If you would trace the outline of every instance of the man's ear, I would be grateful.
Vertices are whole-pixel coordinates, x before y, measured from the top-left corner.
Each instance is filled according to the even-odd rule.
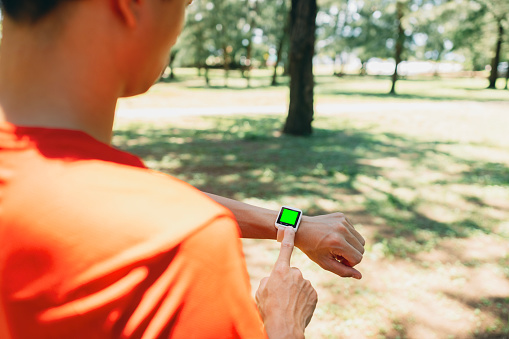
[[[134,28],[138,24],[139,16],[139,12],[140,6],[145,0],[113,0],[118,10],[118,12],[121,18],[129,27]]]

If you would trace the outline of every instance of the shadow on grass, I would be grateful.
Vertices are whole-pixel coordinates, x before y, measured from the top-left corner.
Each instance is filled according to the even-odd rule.
[[[509,339],[509,298],[497,297],[484,297],[477,299],[472,299],[466,298],[458,294],[444,293],[447,297],[460,303],[471,310],[476,314],[484,315],[478,321],[478,329],[472,331],[473,333],[469,334],[467,338],[478,339]],[[378,336],[386,339],[409,338],[409,329],[415,324],[415,320],[408,317],[400,317],[392,320],[390,328],[379,331]],[[497,320],[490,322],[483,318],[488,315]],[[485,321],[488,323],[483,323]]]
[[[509,338],[509,297],[484,297],[477,299],[466,298],[460,295],[446,293],[447,296],[462,303],[462,304],[480,314],[490,314],[496,321],[482,330],[472,334],[472,338],[477,339],[505,339]]]
[[[433,248],[443,238],[469,237],[473,232],[490,233],[492,225],[500,221],[493,218],[475,214],[467,214],[458,221],[448,223],[433,219],[422,212],[420,199],[404,199],[393,193],[394,189],[418,190],[412,182],[386,178],[387,166],[375,165],[378,159],[395,159],[406,164],[411,170],[418,167],[423,167],[436,172],[445,171],[449,163],[462,163],[469,166],[469,170],[443,181],[435,181],[438,186],[448,183],[492,185],[509,185],[509,169],[504,164],[469,162],[437,150],[439,146],[451,142],[425,142],[392,133],[374,133],[367,129],[342,128],[316,129],[313,136],[308,138],[281,136],[279,131],[283,123],[282,118],[268,117],[259,118],[215,117],[205,117],[200,120],[206,123],[207,128],[156,128],[149,125],[133,125],[115,132],[114,143],[117,147],[140,156],[149,167],[175,176],[205,191],[237,199],[254,198],[283,202],[286,197],[300,197],[310,202],[306,213],[312,215],[334,212],[325,208],[318,201],[325,199],[338,199],[345,196],[358,198],[361,209],[349,213],[371,224],[378,224],[375,241],[380,244],[385,255],[397,257],[407,257]],[[466,203],[474,201],[478,206],[483,201],[466,194],[463,198]],[[434,197],[432,203],[442,203]]]

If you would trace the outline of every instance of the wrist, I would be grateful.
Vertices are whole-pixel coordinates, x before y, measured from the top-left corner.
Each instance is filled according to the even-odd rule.
[[[264,321],[265,330],[269,338],[270,339],[305,339],[304,330],[299,326],[292,322],[288,322],[287,319],[273,319],[271,320]]]
[[[301,221],[299,229],[295,237],[295,246],[302,250],[303,245],[304,246],[306,238],[307,239],[309,239],[306,234],[308,233],[311,228],[312,221],[312,217],[303,215]]]

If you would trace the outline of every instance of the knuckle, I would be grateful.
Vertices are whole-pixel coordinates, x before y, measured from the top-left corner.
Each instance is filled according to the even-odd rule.
[[[293,243],[287,240],[283,240],[281,243],[281,247],[290,249],[293,248],[294,245],[292,244]]]
[[[357,264],[361,262],[363,258],[363,255],[359,253],[358,254],[354,256],[352,264],[356,265]]]
[[[285,274],[287,272],[287,268],[283,265],[281,265],[277,264],[274,268],[274,272],[278,274]]]
[[[292,270],[291,271],[293,276],[299,279],[303,279],[303,276],[301,271],[297,268],[292,268]]]
[[[349,233],[349,231],[347,227],[342,223],[341,224],[337,226],[337,230],[340,234],[344,235]]]
[[[346,259],[348,260],[344,261],[341,262],[347,266],[352,267],[358,264],[359,264],[362,259],[362,256],[357,255],[353,255],[351,259]]]

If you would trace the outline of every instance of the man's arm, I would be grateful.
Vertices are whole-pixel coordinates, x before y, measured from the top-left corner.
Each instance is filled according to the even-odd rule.
[[[321,267],[343,277],[353,277],[358,279],[362,277],[361,273],[352,267],[361,262],[364,251],[365,240],[342,213],[334,213],[325,215],[310,217],[304,215],[295,239],[295,245],[301,249],[307,256]],[[268,239],[276,239],[277,231],[274,225],[278,212],[244,203],[212,194],[205,193],[211,198],[233,212],[239,224],[243,238]]]

